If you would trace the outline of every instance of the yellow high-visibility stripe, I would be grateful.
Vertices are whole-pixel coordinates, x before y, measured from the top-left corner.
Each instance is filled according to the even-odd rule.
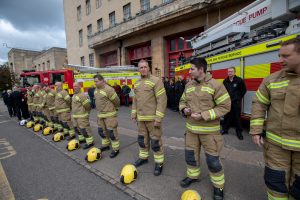
[[[100,118],[104,118],[113,117],[117,116],[117,111],[112,111],[114,112],[99,113],[98,116]]]
[[[220,131],[220,125],[214,126],[198,126],[192,125],[188,123],[186,123],[186,128],[192,131],[201,132],[213,132]]]
[[[93,143],[94,141],[94,140],[93,136],[88,136],[90,137],[85,138],[86,142],[87,145],[88,143],[88,145]]]
[[[214,110],[215,109],[209,109],[211,110],[207,110],[209,111],[211,120],[215,120],[216,118],[216,114]]]
[[[285,81],[277,82],[269,83],[267,87],[267,88],[272,89],[278,89],[283,87],[287,87],[289,83],[289,80],[287,80]]]
[[[48,108],[50,111],[55,109],[55,106],[51,107]]]
[[[181,97],[181,98],[184,102],[186,99],[185,93],[183,93]]]
[[[154,154],[154,159],[155,163],[163,163],[164,161],[164,155],[163,154],[161,155]]]
[[[226,93],[220,97],[219,98],[215,100],[215,103],[218,105],[229,98],[230,98],[229,94],[227,93]]]
[[[225,181],[225,178],[223,173],[221,176],[216,176],[210,175],[210,176],[212,183],[216,184],[217,185],[224,185]]]
[[[165,88],[163,88],[159,90],[155,95],[157,97],[163,94],[164,92],[165,94]]]
[[[200,175],[201,171],[200,167],[196,169],[187,168],[187,175],[190,177],[198,177]]]
[[[107,93],[105,91],[101,90],[99,91],[100,93],[101,94],[106,97],[107,97]]]
[[[81,114],[72,114],[72,117],[75,118],[84,118],[89,116],[89,114],[88,113],[85,113]]]
[[[189,93],[195,91],[195,88],[197,87],[189,87],[191,88],[187,88],[186,93]]]
[[[118,141],[112,141],[112,147],[114,150],[118,150],[120,146],[120,142]]]
[[[64,100],[67,100],[71,97],[68,95],[64,97]]]
[[[61,98],[62,98],[62,94],[58,93],[57,96]]]
[[[108,146],[110,144],[110,140],[106,138],[102,139],[101,145],[102,144],[104,146]]]
[[[164,113],[160,112],[161,111],[156,111],[156,116],[161,117],[159,118],[163,118],[164,117]]]
[[[283,138],[282,137],[268,131],[267,130],[266,135],[267,138],[272,140],[282,145],[296,148],[300,148],[300,142],[299,140],[295,140]]]
[[[140,149],[139,153],[139,157],[143,159],[147,159],[149,156],[149,152],[147,151],[143,151],[145,150]]]
[[[87,99],[82,103],[84,105],[90,103],[90,101],[91,100]]]
[[[270,100],[268,98],[261,94],[260,90],[257,90],[256,95],[259,101],[264,104],[267,105],[271,104],[270,103]]]
[[[265,120],[263,118],[260,118],[256,119],[251,119],[250,122],[250,126],[259,126],[263,125]]]
[[[64,109],[59,109],[55,111],[58,113],[60,113],[70,111],[70,108],[66,108]]]
[[[112,101],[116,98],[117,94],[115,92],[110,99]]]
[[[151,121],[155,119],[155,116],[154,115],[148,116],[144,116],[138,115],[137,117],[139,121],[145,121],[143,120],[147,121]]]
[[[146,79],[145,84],[150,86],[152,89],[155,85],[156,84],[152,82],[148,80],[147,81]]]
[[[208,93],[213,95],[215,92],[215,90],[209,87],[203,86],[202,85],[201,91],[203,91],[208,92]]]
[[[48,93],[48,95],[52,96],[56,96],[54,94],[50,93]]]
[[[267,192],[268,198],[268,200],[288,200],[288,197],[274,197],[271,193]],[[286,194],[287,196],[289,195],[287,194]]]
[[[137,111],[136,110],[132,110],[131,112],[132,114],[136,114]]]

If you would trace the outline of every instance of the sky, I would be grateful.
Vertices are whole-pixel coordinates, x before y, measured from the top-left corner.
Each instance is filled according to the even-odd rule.
[[[66,47],[63,6],[63,0],[0,0],[0,64],[2,64],[8,60],[7,55],[8,51],[12,48],[17,48],[33,50],[44,50],[53,47]]]

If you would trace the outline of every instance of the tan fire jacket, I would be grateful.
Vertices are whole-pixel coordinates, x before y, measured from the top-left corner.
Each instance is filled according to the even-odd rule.
[[[254,135],[262,133],[265,124],[266,134],[266,139],[272,143],[281,146],[286,149],[300,151],[300,124],[299,126],[300,118],[300,76],[295,74],[285,72],[284,70],[281,70],[264,79],[253,99],[252,110],[252,117],[250,123],[250,134]]]
[[[51,89],[47,94],[45,97],[45,101],[47,106],[50,111],[54,111],[55,107],[55,101],[56,91],[53,89]]]
[[[41,107],[41,103],[43,98],[42,99],[42,95],[41,91],[39,91],[35,93],[33,97],[33,110],[39,112],[41,112],[40,107]]]
[[[114,89],[108,85],[106,85],[102,88],[96,88],[94,92],[94,93],[96,108],[98,112],[98,117],[101,118],[105,118],[116,117],[118,113],[118,108],[120,105],[120,100],[116,93]]]
[[[42,109],[47,109],[46,100],[47,93],[43,90],[42,90],[40,94],[41,94],[40,103],[40,108],[42,112],[44,110]]]
[[[33,102],[34,92],[33,92],[30,90],[28,90],[26,95],[27,99],[27,103],[28,105],[32,110]]]
[[[137,118],[138,121],[154,121],[161,122],[164,117],[167,101],[166,92],[163,84],[160,78],[150,75],[144,78],[143,77],[134,84],[134,90],[135,96],[133,97],[133,101],[131,115],[132,118]]]
[[[78,93],[73,95],[72,100],[72,116],[74,119],[79,118],[87,118],[89,117],[89,113],[91,109],[90,101],[89,99],[84,93],[80,92]]]
[[[226,89],[223,84],[218,82],[208,73],[203,79],[198,82],[193,80],[186,84],[185,90],[180,100],[179,108],[182,113],[184,108],[191,108],[192,113],[201,113],[203,119],[196,120],[190,117],[192,116],[187,116],[186,129],[193,133],[202,134],[220,134],[220,117],[223,116],[230,111],[231,107],[231,102],[230,97]]]
[[[68,112],[70,111],[71,103],[71,98],[68,93],[67,91],[63,90],[62,91],[57,93],[55,97],[55,109],[56,113]]]

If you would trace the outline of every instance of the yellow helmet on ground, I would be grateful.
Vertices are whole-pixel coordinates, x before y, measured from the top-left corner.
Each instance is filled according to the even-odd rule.
[[[79,141],[75,139],[72,140],[68,143],[67,148],[70,152],[71,151],[78,149],[80,146],[79,145]]]
[[[43,125],[39,124],[36,124],[33,129],[36,133],[37,132],[43,129]]]
[[[182,194],[181,199],[182,200],[201,200],[201,197],[197,191],[193,190],[187,190]]]
[[[94,147],[90,149],[87,154],[85,158],[86,161],[89,162],[93,162],[98,160],[101,159],[102,155],[102,154],[101,150],[95,147]]]
[[[45,136],[53,133],[53,128],[49,127],[46,127],[43,131],[43,135],[45,135]]]
[[[60,132],[56,133],[53,137],[53,141],[58,142],[64,139],[64,134]]]
[[[124,184],[129,184],[136,180],[137,176],[137,170],[135,166],[131,164],[126,164],[123,168],[121,172],[120,178],[120,182]]]
[[[34,122],[32,121],[30,121],[26,123],[26,128],[32,128],[34,126]]]

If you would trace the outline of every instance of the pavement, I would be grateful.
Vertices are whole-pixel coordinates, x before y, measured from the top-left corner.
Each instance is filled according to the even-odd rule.
[[[52,135],[48,136],[44,136],[40,133],[35,133],[30,129],[31,133],[45,142],[45,145],[50,145],[65,155],[74,162],[76,162],[93,173],[117,188],[123,191],[135,199],[143,199],[156,200],[167,199],[173,200],[180,199],[181,194],[186,190],[180,187],[179,183],[186,175],[186,168],[184,156],[184,143],[185,119],[175,112],[168,110],[162,125],[163,129],[163,139],[165,154],[165,160],[164,169],[162,175],[157,177],[153,175],[154,165],[152,153],[150,154],[149,163],[138,168],[138,177],[136,181],[128,185],[122,185],[119,181],[120,172],[123,166],[128,163],[132,163],[138,158],[137,127],[130,119],[130,107],[121,107],[119,113],[119,125],[118,129],[121,142],[120,154],[114,159],[109,158],[110,152],[103,152],[101,160],[91,164],[85,162],[84,158],[88,150],[79,149],[70,153],[66,150],[67,140],[55,144],[52,140]],[[264,166],[262,150],[253,144],[247,130],[243,131],[244,140],[238,140],[234,133],[234,129],[230,129],[229,134],[224,136],[225,140],[225,144],[221,154],[221,160],[223,164],[225,173],[225,199],[230,200],[266,200],[266,190],[263,179],[263,174]],[[202,149],[201,156],[201,176],[199,182],[194,183],[187,189],[193,189],[199,192],[203,200],[211,200],[213,188],[210,182],[205,157]],[[96,146],[100,147],[101,141],[97,133],[96,110],[91,111],[90,119]],[[0,101],[0,111],[4,111],[8,115],[2,101]]]

